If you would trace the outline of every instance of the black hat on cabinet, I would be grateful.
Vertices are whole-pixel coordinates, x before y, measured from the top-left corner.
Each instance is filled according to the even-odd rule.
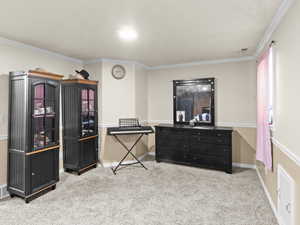
[[[88,80],[89,74],[87,71],[82,69],[81,71],[75,70],[75,72],[81,75],[84,79]]]

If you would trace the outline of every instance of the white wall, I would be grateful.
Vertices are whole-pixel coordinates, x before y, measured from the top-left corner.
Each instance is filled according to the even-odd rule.
[[[74,69],[79,69],[83,66],[79,63],[68,61],[58,57],[37,51],[30,49],[18,47],[15,47],[9,44],[3,43],[0,39],[0,97],[1,101],[0,108],[0,136],[7,136],[8,105],[8,74],[10,71],[34,69],[38,67],[42,68],[50,72],[64,75],[75,74]]]
[[[276,76],[277,74],[276,83],[276,95],[275,130],[274,135],[277,140],[300,158],[300,152],[299,141],[300,135],[298,130],[300,123],[300,108],[299,91],[300,77],[299,68],[300,42],[299,44],[300,28],[299,22],[300,20],[300,1],[294,1],[294,3],[291,7],[278,28],[273,35],[272,40],[276,41],[275,49],[276,51],[276,61],[277,65]]]
[[[136,117],[141,121],[147,121],[148,119],[148,79],[147,74],[148,74],[146,69],[139,65],[136,65],[135,68],[135,105]]]
[[[111,61],[111,62],[104,61],[85,65],[85,69],[91,74],[91,79],[98,80],[99,82],[98,93],[99,115],[99,124],[105,127],[118,125],[118,118],[127,118],[136,117],[140,119],[140,121],[147,121],[148,106],[147,89],[148,88],[147,81],[147,70],[141,66],[130,63],[122,63],[120,64],[125,67],[126,73],[125,78],[118,80],[114,78],[111,73],[113,66],[121,63]]]
[[[197,66],[168,69],[152,70],[148,71],[148,118],[150,122],[173,122],[173,80],[182,79],[189,79],[215,77],[216,79],[216,94],[215,98],[216,104],[216,119],[217,125],[229,125],[238,124],[244,126],[255,126],[256,122],[256,66],[254,61],[247,61],[243,62],[227,63],[219,64],[201,65]]]
[[[102,122],[104,126],[109,125],[107,126],[118,125],[118,119],[121,118],[135,117],[135,77],[134,64],[122,64],[125,68],[126,72],[126,76],[122,79],[118,80],[113,77],[111,73],[112,67],[117,63],[109,62],[103,62],[102,67]]]

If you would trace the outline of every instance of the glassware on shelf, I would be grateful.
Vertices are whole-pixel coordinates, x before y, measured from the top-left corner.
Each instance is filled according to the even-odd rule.
[[[88,105],[88,101],[87,100],[83,100],[82,103],[82,112],[88,112],[89,110]]]
[[[54,142],[54,131],[53,130],[51,131],[46,132],[45,141],[46,145],[48,145]]]
[[[44,147],[45,144],[44,143],[45,137],[44,132],[40,132],[40,133],[34,135],[34,148],[37,148]]]

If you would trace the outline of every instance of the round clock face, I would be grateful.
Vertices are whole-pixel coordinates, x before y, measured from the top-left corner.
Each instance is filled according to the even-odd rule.
[[[126,71],[124,67],[120,65],[115,65],[114,67],[113,65],[112,72],[112,76],[116,79],[123,79],[125,77]]]

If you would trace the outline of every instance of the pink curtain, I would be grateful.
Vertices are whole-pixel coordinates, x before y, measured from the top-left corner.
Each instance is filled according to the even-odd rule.
[[[269,74],[270,73],[269,68],[269,59],[270,49],[261,58],[258,66],[257,77],[257,144],[256,159],[264,163],[265,167],[271,170],[272,168],[272,153],[270,136],[269,117],[269,91],[270,87],[269,80],[270,79]]]

